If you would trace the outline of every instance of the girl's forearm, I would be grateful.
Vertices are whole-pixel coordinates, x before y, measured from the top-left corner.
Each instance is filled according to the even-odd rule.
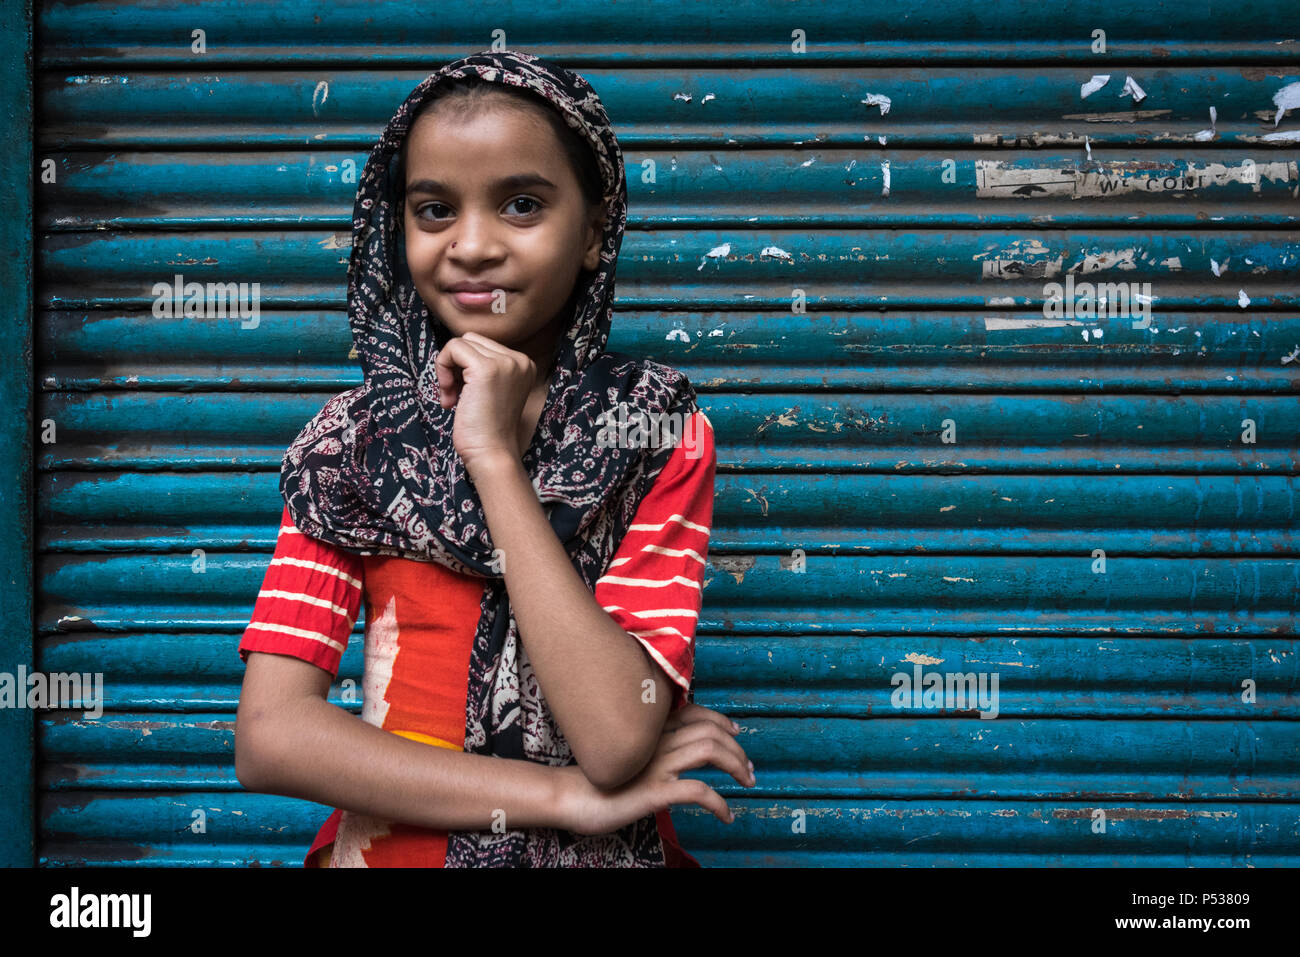
[[[481,830],[494,828],[567,827],[569,805],[565,774],[576,768],[556,768],[534,762],[467,753],[418,742],[376,727],[321,698],[305,698],[283,706],[274,717],[261,715],[257,730],[238,746],[246,760],[241,763],[240,778],[248,789],[305,799],[401,823],[430,828],[453,830]]]
[[[493,543],[504,552],[504,576],[520,638],[555,720],[587,777],[601,789],[613,789],[629,781],[647,765],[661,734],[675,693],[668,679],[641,644],[603,609],[575,568],[549,522],[521,460],[504,454],[477,459],[470,472],[483,505]]]

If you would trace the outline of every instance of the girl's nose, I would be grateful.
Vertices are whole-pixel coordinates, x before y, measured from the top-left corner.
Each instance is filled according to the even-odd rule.
[[[446,247],[457,256],[469,260],[487,260],[500,258],[505,252],[502,242],[502,238],[497,231],[497,224],[493,222],[491,216],[466,212],[455,225],[455,233],[461,237]]]

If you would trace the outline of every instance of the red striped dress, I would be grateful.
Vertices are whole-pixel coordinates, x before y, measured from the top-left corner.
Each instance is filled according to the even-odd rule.
[[[336,678],[343,652],[364,601],[365,623],[362,719],[390,732],[434,746],[463,751],[469,661],[486,580],[458,573],[439,564],[394,557],[357,555],[299,532],[284,509],[275,551],[238,650],[243,661],[253,651],[290,655],[315,664]],[[674,683],[674,710],[685,704],[693,673],[695,629],[699,615],[713,504],[716,463],[712,426],[701,411],[682,433],[693,441],[680,443],[642,502],[605,575],[597,581],[593,596],[618,624],[641,644]],[[337,808],[323,824],[306,856],[304,866],[444,866],[448,832],[374,818]],[[698,867],[696,860],[680,848],[667,810],[656,814],[667,866]]]

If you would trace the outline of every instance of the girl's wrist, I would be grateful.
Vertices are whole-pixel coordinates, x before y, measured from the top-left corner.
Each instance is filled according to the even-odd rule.
[[[522,469],[522,459],[505,449],[481,452],[471,457],[462,456],[469,478],[476,486],[481,482],[488,481],[497,476],[507,474],[516,467]]]
[[[580,833],[583,817],[582,810],[591,786],[584,773],[577,764],[554,767],[555,795],[554,804],[557,814],[556,826],[562,829]]]

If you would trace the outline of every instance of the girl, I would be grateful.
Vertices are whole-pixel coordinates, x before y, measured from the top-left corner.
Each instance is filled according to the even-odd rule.
[[[414,89],[381,134],[362,173],[355,205],[347,307],[365,383],[330,400],[286,451],[280,482],[285,503],[276,551],[239,650],[247,666],[236,723],[236,772],[244,786],[336,805],[307,855],[307,866],[699,866],[676,845],[668,805],[695,802],[730,822],[728,806],[712,788],[678,774],[711,763],[751,787],[754,773],[725,716],[687,702],[713,499],[714,436],[686,377],[668,366],[607,352],[616,261],[626,220],[626,182],[620,148],[597,94],[583,78],[528,54],[486,51],[449,63]],[[363,601],[366,624],[362,721],[328,703],[327,692]],[[609,425],[637,418],[670,424],[677,442],[623,442]]]

